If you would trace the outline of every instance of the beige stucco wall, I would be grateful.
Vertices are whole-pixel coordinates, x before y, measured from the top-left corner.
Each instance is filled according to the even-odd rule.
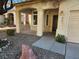
[[[68,38],[69,26],[70,12],[70,11],[75,10],[79,10],[79,0],[66,0],[62,2],[61,1],[59,8],[59,13],[58,22],[58,26],[57,30],[56,35],[58,34],[62,34],[66,36],[66,38]],[[35,2],[31,3],[28,3],[20,4],[16,6],[16,10],[18,11],[29,8],[35,8],[38,12],[38,10],[42,9],[43,11],[47,9],[54,9],[58,8],[58,5],[56,6],[53,5],[53,2],[49,2],[51,1],[47,2],[41,2],[33,3]],[[49,32],[53,31],[52,30],[52,24],[53,20],[52,19],[53,15],[58,14],[58,12],[47,12],[49,13],[45,13],[49,15],[49,24],[47,27],[46,25],[44,31]],[[33,26],[31,22],[31,26],[30,24],[32,30],[36,30],[35,31],[37,30],[37,26]],[[13,11],[9,11],[13,13],[15,12]],[[15,13],[15,17],[16,19],[16,15]],[[9,13],[9,12],[8,11],[8,13]],[[45,14],[44,13],[44,15],[45,15]],[[39,18],[40,18],[40,17],[39,16]],[[45,20],[45,19],[44,18],[44,20]],[[32,20],[31,19],[31,21],[32,21]],[[78,25],[77,24],[77,26],[78,26]]]
[[[36,9],[38,12],[40,12],[40,10],[43,10],[43,13],[46,14],[44,13],[44,10],[47,10],[47,9],[52,9],[52,10],[58,8],[58,5],[54,5],[54,3],[50,1],[47,2],[37,2],[36,4],[34,1],[33,3],[23,3],[23,4],[19,4],[15,6],[16,10],[15,10],[15,13],[16,13],[15,16],[16,16],[17,13],[17,16],[19,16],[19,17],[15,17],[16,18],[16,23],[21,22],[19,21],[20,20],[20,16],[19,13],[21,13],[20,11],[24,10],[25,9],[31,8],[31,9],[33,8]],[[57,12],[49,12],[48,14],[49,14],[49,25],[45,27],[46,30],[43,30],[47,32],[51,32],[52,31],[52,22],[53,20],[52,20],[53,15],[57,14]],[[30,27],[31,27],[31,30],[37,31],[37,26],[35,26],[32,24],[32,20],[31,20]],[[39,32],[40,32],[42,27],[44,28],[42,25],[41,28],[39,29]],[[18,32],[21,31],[19,30],[19,27],[16,28],[19,30]],[[9,11],[9,12],[12,12],[12,11]],[[39,16],[39,19],[41,16]],[[30,19],[32,19],[31,17]],[[39,25],[41,25],[41,23]],[[19,24],[17,26],[19,26]],[[45,20],[45,19],[42,19]],[[19,13],[18,12],[19,12]],[[19,20],[18,20],[19,19]],[[44,24],[44,23],[43,23]]]
[[[42,9],[43,11],[47,9],[52,9],[52,10],[58,8],[58,5],[54,6],[53,2],[48,1],[48,2],[37,2],[37,3],[33,3],[31,4],[31,3],[27,4],[26,2],[25,4],[21,4],[21,5],[16,6],[16,8],[17,10],[23,10],[23,9],[34,8],[39,12],[38,10]],[[44,32],[51,32],[52,31],[52,22],[53,21],[52,18],[55,13],[57,14],[56,12],[49,12],[48,16],[49,15],[49,20],[48,21],[49,21],[49,25],[44,28]],[[37,31],[37,25],[34,25],[32,24],[32,20],[31,20],[31,24],[30,24],[31,30],[33,30],[33,31]],[[44,19],[44,21],[46,20]],[[32,18],[31,18],[32,19]]]
[[[68,34],[69,30],[68,26],[69,26],[70,13],[70,11],[75,10],[79,10],[79,0],[66,0],[62,2],[61,3],[59,9],[59,16],[58,25],[57,34],[62,34],[66,36],[66,39],[67,37],[68,38]],[[77,26],[78,26],[78,25],[77,24]],[[67,40],[68,40],[68,39],[67,39]]]
[[[16,7],[17,10],[20,10],[28,8],[34,8],[38,10],[41,9],[53,9],[58,8],[58,5],[54,5],[54,2],[50,1],[46,2],[35,2],[22,4],[18,4]]]

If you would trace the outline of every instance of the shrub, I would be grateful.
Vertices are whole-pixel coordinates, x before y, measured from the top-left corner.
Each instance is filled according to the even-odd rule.
[[[7,35],[10,36],[14,36],[15,34],[15,30],[13,29],[8,29],[7,31]]]
[[[0,48],[1,48],[6,45],[7,45],[8,41],[6,40],[1,40],[0,38]]]
[[[56,37],[56,41],[61,43],[65,43],[66,42],[65,37],[66,36],[62,35],[58,34]]]

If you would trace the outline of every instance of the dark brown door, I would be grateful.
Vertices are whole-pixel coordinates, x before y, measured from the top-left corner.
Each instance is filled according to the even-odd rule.
[[[53,24],[52,28],[52,32],[56,32],[58,20],[58,15],[54,15],[53,18],[53,22],[52,26]]]

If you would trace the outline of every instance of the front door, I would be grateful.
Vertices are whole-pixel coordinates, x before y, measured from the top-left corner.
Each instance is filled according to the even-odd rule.
[[[52,32],[56,33],[57,26],[58,20],[58,15],[54,15],[53,18],[52,30]]]

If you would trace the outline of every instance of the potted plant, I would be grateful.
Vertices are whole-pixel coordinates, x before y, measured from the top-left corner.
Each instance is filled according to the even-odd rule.
[[[66,42],[65,37],[64,35],[58,34],[55,39],[56,39],[57,42],[64,43]]]

